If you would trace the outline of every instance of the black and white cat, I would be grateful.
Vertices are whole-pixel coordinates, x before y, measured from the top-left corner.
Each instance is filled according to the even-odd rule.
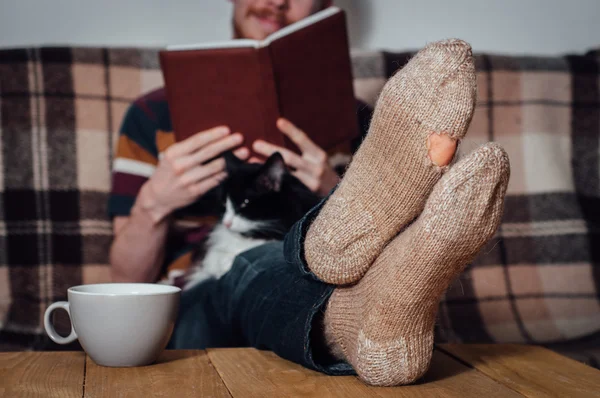
[[[222,187],[225,209],[220,221],[204,242],[200,244],[194,256],[195,260],[186,276],[185,290],[208,278],[219,278],[230,269],[236,256],[241,253],[269,241],[281,240],[294,223],[319,202],[320,198],[310,190],[288,170],[281,155],[276,153],[269,157],[264,164],[248,164],[228,152],[225,156],[229,176]]]

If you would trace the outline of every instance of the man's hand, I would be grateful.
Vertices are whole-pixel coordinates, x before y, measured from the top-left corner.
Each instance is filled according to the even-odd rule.
[[[155,223],[159,222],[175,210],[192,203],[207,192],[221,183],[226,177],[226,166],[224,158],[220,157],[205,164],[203,163],[219,155],[240,145],[244,139],[240,133],[230,134],[229,128],[221,126],[194,135],[185,140],[170,146],[163,154],[156,169],[150,178],[144,185],[140,193],[140,205],[149,214]],[[239,148],[233,153],[244,161],[249,155],[249,150],[245,148]]]
[[[286,119],[281,118],[277,120],[277,126],[281,132],[297,145],[302,154],[301,156],[287,149],[259,140],[253,142],[253,150],[257,153],[262,155],[268,157],[275,152],[280,152],[283,157],[286,164],[293,169],[292,173],[310,189],[320,195],[325,196],[339,181],[339,177],[329,164],[326,152],[309,139],[305,133]],[[258,158],[251,158],[250,162],[257,162]]]

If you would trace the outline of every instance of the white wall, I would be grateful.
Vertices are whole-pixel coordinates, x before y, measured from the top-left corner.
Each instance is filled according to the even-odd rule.
[[[541,54],[553,54],[565,52],[582,52],[592,47],[600,47],[600,0],[338,0],[334,2],[349,12],[352,47],[378,49],[404,49],[421,47],[425,42],[448,37],[460,37],[470,42],[476,51]],[[0,47],[49,44],[59,44],[138,46],[159,46],[176,43],[202,41],[222,40],[230,37],[230,2],[223,0],[0,0]]]

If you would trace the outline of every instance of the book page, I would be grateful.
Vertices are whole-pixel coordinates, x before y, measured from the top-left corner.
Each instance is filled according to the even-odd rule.
[[[331,16],[341,11],[338,7],[329,7],[312,15],[297,22],[287,26],[275,32],[270,35],[265,39],[259,42],[260,47],[264,47],[270,45],[274,41],[322,20]]]
[[[169,45],[165,48],[169,51],[179,51],[196,50],[213,49],[236,48],[258,48],[261,46],[261,42],[256,40],[246,39],[236,39],[234,40],[225,41],[217,42],[201,43],[191,44]]]
[[[262,41],[249,39],[237,39],[225,41],[202,43],[197,43],[173,45],[166,46],[167,51],[175,51],[198,50],[208,49],[231,48],[243,48],[247,47],[254,48],[259,48],[268,46],[274,41],[322,20],[341,11],[338,7],[329,7],[297,22],[287,26],[270,35]]]

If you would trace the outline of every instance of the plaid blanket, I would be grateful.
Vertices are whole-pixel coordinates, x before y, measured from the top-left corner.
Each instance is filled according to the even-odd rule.
[[[437,335],[439,341],[486,342],[520,342],[549,344],[564,352],[576,350],[575,356],[592,364],[599,352],[588,349],[600,342],[600,61],[597,53],[546,58],[477,55],[479,98],[475,118],[459,153],[466,153],[485,141],[497,141],[506,148],[511,158],[512,172],[503,222],[496,236],[450,290],[441,306]],[[3,336],[36,336],[26,343],[35,348],[51,347],[41,330],[43,311],[50,302],[65,299],[68,286],[108,280],[108,250],[112,236],[110,222],[106,216],[106,201],[110,183],[110,168],[117,130],[128,104],[139,95],[162,84],[155,50],[88,48],[31,48],[0,51],[0,320]],[[353,52],[354,84],[357,97],[372,106],[388,76],[404,65],[413,53]]]
[[[110,187],[112,158],[119,125],[130,102],[143,92],[163,84],[155,51],[90,48],[28,48],[0,51],[0,315],[1,341],[14,341],[39,349],[56,348],[43,333],[43,316],[46,307],[55,300],[65,300],[68,287],[79,284],[109,281],[108,255],[112,236],[112,225],[107,216],[107,198]],[[59,331],[68,331],[68,320],[63,312],[56,312]]]

